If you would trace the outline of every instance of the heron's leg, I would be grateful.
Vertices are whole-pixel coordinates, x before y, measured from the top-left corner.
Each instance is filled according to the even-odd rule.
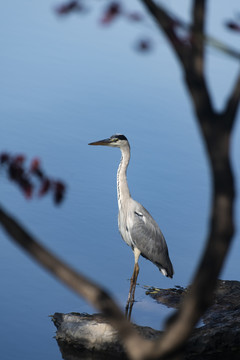
[[[132,309],[134,304],[135,294],[136,282],[137,284],[137,279],[139,272],[139,265],[137,264],[135,264],[133,276],[131,280],[130,291],[129,289],[128,299],[126,307],[126,316],[129,321],[130,321],[131,317]]]
[[[140,251],[136,248],[134,248],[134,253],[135,261],[133,273],[130,284],[130,286],[127,303],[125,309],[125,313],[126,317],[130,320],[132,309],[134,301],[135,291],[137,280],[139,272],[139,268],[138,261],[140,255]],[[130,305],[130,309],[129,307]]]

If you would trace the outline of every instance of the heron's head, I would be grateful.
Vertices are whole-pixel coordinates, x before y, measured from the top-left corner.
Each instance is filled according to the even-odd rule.
[[[99,145],[106,146],[117,147],[121,148],[129,145],[127,138],[124,135],[118,134],[114,135],[113,135],[109,138],[94,142],[87,144],[90,145]]]

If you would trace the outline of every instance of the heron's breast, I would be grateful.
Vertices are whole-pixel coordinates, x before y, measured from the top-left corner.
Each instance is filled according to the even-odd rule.
[[[123,239],[127,244],[127,245],[132,246],[132,242],[131,237],[127,224],[126,217],[120,212],[119,211],[118,218],[118,223],[119,231]]]

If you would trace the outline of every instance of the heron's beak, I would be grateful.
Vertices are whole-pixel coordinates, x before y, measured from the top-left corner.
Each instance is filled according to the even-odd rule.
[[[94,142],[89,143],[88,145],[98,145],[109,146],[107,145],[111,144],[111,139],[109,138],[107,139],[105,139]]]

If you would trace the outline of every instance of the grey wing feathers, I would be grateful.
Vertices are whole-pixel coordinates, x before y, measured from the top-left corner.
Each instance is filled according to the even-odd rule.
[[[172,277],[174,272],[172,264],[169,257],[167,245],[164,237],[158,225],[152,217],[144,207],[140,204],[133,200],[132,205],[129,210],[128,218],[129,222],[128,226],[132,241],[133,247],[137,247],[140,251],[142,256],[146,258],[155,264],[163,274],[167,276]]]

